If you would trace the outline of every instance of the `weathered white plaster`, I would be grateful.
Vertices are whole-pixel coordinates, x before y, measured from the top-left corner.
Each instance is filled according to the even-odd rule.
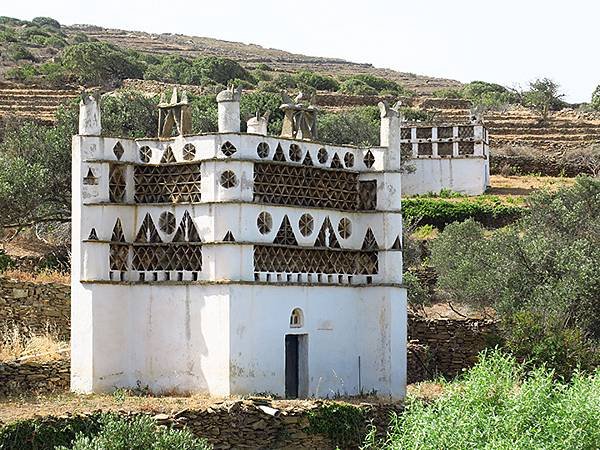
[[[206,392],[212,395],[250,394],[258,391],[285,395],[285,335],[303,334],[299,395],[325,396],[371,392],[402,399],[406,377],[406,292],[402,285],[402,240],[399,114],[390,109],[382,120],[381,147],[361,148],[262,135],[265,130],[249,128],[256,133],[239,133],[239,91],[229,90],[219,93],[219,134],[136,140],[83,135],[73,137],[72,389],[79,392],[109,391],[117,387],[147,386],[155,392]],[[340,160],[335,169],[352,171],[359,181],[376,181],[377,200],[371,209],[315,207],[270,203],[255,197],[255,167],[258,162],[272,161],[279,146],[285,158],[277,163],[301,167],[307,155],[316,169],[329,175],[333,159]],[[256,269],[255,248],[272,246],[286,217],[299,249],[333,252],[317,242],[320,229],[329,221],[325,246],[336,239],[340,250],[364,256],[366,237],[371,232],[376,246],[366,249],[377,256],[377,266],[369,272],[356,271],[356,266],[337,273],[266,272]],[[195,200],[142,203],[136,200],[136,169],[199,167],[201,198]],[[201,249],[201,264],[185,270],[134,269],[135,250],[145,247],[170,249],[190,243],[159,225],[165,214],[179,227],[188,215],[200,241],[192,242]],[[120,246],[126,250],[126,269],[114,269],[110,249]],[[290,316],[294,308],[302,308],[303,326],[290,328]],[[115,200],[113,174],[122,173],[123,197]],[[314,224],[310,232],[303,234],[299,226],[303,216],[309,214]],[[140,232],[148,221],[152,222],[154,240],[148,243]],[[258,224],[260,213],[269,213],[270,229],[260,231]],[[184,146],[194,146],[193,155],[184,161]],[[113,240],[117,222],[122,230],[122,241]],[[300,160],[291,160],[290,150],[300,147]],[[167,152],[172,152],[177,164],[162,162]],[[349,224],[349,234],[341,235],[342,224]],[[259,144],[266,154],[257,153]]]
[[[101,115],[98,97],[90,95],[84,94],[80,100],[79,129],[79,135],[98,136],[101,134]]]

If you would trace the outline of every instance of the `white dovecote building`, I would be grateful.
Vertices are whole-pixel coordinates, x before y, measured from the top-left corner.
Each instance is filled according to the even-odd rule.
[[[265,392],[287,397],[324,396],[370,392],[399,399],[405,396],[406,368],[406,291],[402,286],[402,244],[400,150],[399,112],[382,104],[381,146],[370,148],[325,145],[308,139],[315,134],[314,108],[286,104],[286,137],[266,136],[266,117],[252,118],[251,133],[240,133],[239,91],[229,90],[219,93],[219,133],[189,135],[189,108],[185,96],[160,103],[159,138],[134,140],[102,136],[98,100],[86,96],[82,102],[79,135],[73,137],[72,391],[99,392],[121,387],[147,386],[154,392],[206,392],[216,396]]]

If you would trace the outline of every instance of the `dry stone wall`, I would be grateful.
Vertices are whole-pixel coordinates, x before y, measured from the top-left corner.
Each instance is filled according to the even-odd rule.
[[[497,322],[493,320],[471,319],[429,319],[410,315],[408,323],[409,334],[408,365],[408,373],[409,383],[431,379],[439,375],[446,377],[453,377],[461,373],[463,369],[471,367],[476,363],[479,352],[492,345],[497,337]]]
[[[70,367],[70,362],[68,359],[43,363],[24,363],[14,362],[0,363],[0,397],[6,397],[20,395],[27,393],[44,394],[65,391],[69,389]]]
[[[70,286],[61,284],[50,283],[46,284],[8,280],[0,278],[0,323],[9,327],[16,325],[21,329],[35,333],[45,331],[48,326],[57,332],[61,339],[68,339],[70,332]]]

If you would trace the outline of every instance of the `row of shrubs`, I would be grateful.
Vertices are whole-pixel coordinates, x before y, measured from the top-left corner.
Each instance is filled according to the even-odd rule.
[[[404,220],[417,221],[421,225],[430,225],[442,230],[447,224],[454,222],[461,222],[469,219],[473,219],[485,226],[491,228],[498,228],[516,221],[523,213],[524,207],[513,204],[505,204],[494,198],[490,198],[485,197],[466,197],[459,199],[430,198],[420,197],[406,198],[402,200],[402,208]]]

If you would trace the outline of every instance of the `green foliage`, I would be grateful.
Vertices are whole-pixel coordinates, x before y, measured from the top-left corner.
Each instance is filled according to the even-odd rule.
[[[14,262],[12,258],[8,255],[6,253],[3,249],[0,249],[0,273],[14,266]]]
[[[39,419],[22,420],[0,427],[0,450],[53,450],[59,446],[69,446],[75,438],[78,433],[89,435],[96,433],[99,429],[98,418],[99,420],[99,414],[88,416],[76,416],[65,419],[60,419],[51,417]]]
[[[85,42],[66,47],[62,52],[60,62],[64,78],[69,81],[73,81],[87,85],[112,84],[127,78],[143,78],[143,65],[136,57],[134,53],[124,51],[114,45],[103,42]]]
[[[100,430],[95,434],[90,436],[83,433],[79,433],[71,446],[61,446],[56,450],[182,450],[208,450],[212,448],[206,440],[196,438],[191,432],[185,429],[177,430],[170,428],[157,427],[153,420],[148,416],[139,416],[129,419],[124,419],[115,414],[103,414],[99,420]]]
[[[320,141],[336,144],[349,144],[365,146],[379,145],[379,138],[380,123],[379,110],[375,107],[360,107],[338,113],[324,113],[319,115],[317,125]]]
[[[40,26],[46,26],[57,29],[60,29],[61,27],[60,23],[56,20],[49,17],[36,17],[32,19],[32,23],[33,23]]]
[[[339,83],[332,77],[323,74],[307,71],[301,71],[293,75],[296,82],[300,84],[306,85],[315,89],[316,90],[333,91],[337,91],[339,88]]]
[[[414,306],[424,306],[430,304],[432,299],[428,288],[412,271],[405,271],[403,275],[403,285],[406,287],[408,295],[408,302]]]
[[[600,447],[600,428],[597,421],[600,416],[600,370],[593,375],[576,374],[568,385],[555,381],[551,372],[540,368],[528,373],[513,358],[496,351],[480,355],[479,363],[465,374],[463,379],[444,385],[445,394],[430,402],[408,397],[406,404],[406,410],[392,419],[389,437],[383,442],[376,442],[373,432],[363,448],[392,449],[455,450],[472,449],[594,449]]]
[[[544,316],[534,312],[525,310],[519,311],[504,319],[501,325],[503,341],[501,345],[522,361],[526,361],[534,367],[544,365],[553,368],[556,376],[565,379],[570,379],[577,370],[591,371],[600,364],[600,349],[589,341],[580,329],[574,328],[566,328],[555,322],[548,322]]]
[[[283,101],[281,94],[277,93],[257,92],[250,92],[242,95],[240,103],[240,113],[242,120],[242,130],[245,131],[246,121],[255,115],[258,111],[261,115],[268,111],[270,112],[268,130],[271,134],[276,135],[280,134],[282,125],[283,113],[280,108]],[[213,97],[213,103],[215,102]]]
[[[521,214],[524,208],[513,205],[506,205],[499,202],[483,198],[469,198],[453,201],[436,198],[418,197],[402,199],[403,216],[408,219],[418,220],[421,225],[430,225],[442,229],[449,223],[461,221],[471,218],[487,226],[497,226],[515,221]]]
[[[5,74],[6,78],[22,82],[30,81],[39,73],[35,66],[31,64],[25,64],[20,66],[8,69]]]
[[[600,85],[598,85],[594,91],[592,95],[590,106],[594,109],[596,110],[600,110]]]
[[[4,131],[4,138],[0,144],[0,207],[4,212],[0,217],[0,226],[55,220],[67,220],[70,216],[70,195],[71,137],[77,130],[76,108],[61,108],[57,114],[57,123],[51,128],[32,121],[10,124]]]
[[[9,45],[6,52],[9,59],[14,61],[25,60],[35,61],[35,57],[33,55],[26,47],[18,43],[14,43]]]
[[[137,91],[118,91],[116,94],[103,97],[101,104],[102,112],[102,121],[103,131],[106,135],[135,138],[154,136],[157,134],[158,112],[157,108],[158,98],[154,97],[148,97]]]
[[[499,106],[505,104],[512,104],[520,102],[517,94],[498,84],[479,81],[473,81],[465,86],[463,89],[463,97],[470,100],[476,105],[491,106]]]
[[[479,105],[493,107],[509,104],[515,104],[520,102],[520,98],[518,94],[498,84],[481,81],[473,81],[460,88],[446,88],[434,92],[435,97],[450,99],[464,99],[469,100],[475,105]]]
[[[359,74],[357,75],[353,75],[345,79],[340,86],[340,91],[344,93],[356,95],[374,95],[379,94],[386,95],[409,96],[414,94],[402,86],[397,82],[367,74]]]
[[[559,92],[559,85],[552,80],[547,78],[540,79],[537,79],[529,84],[529,90],[524,93],[524,101],[525,105],[530,107],[539,113],[544,122],[547,118],[550,110],[560,109],[566,104],[560,100],[565,95],[560,93]]]
[[[444,89],[439,89],[433,92],[433,96],[438,98],[449,99],[459,99],[463,98],[463,88],[442,88]]]
[[[517,328],[504,327],[505,335],[510,346],[523,356],[525,346],[529,344],[530,358],[537,362],[543,360],[550,364],[564,364],[555,367],[560,374],[568,374],[572,369],[572,362],[560,354],[560,344],[573,350],[572,340],[580,336],[582,347],[587,346],[587,339],[597,348],[600,337],[600,318],[597,313],[600,307],[600,278],[597,273],[600,259],[600,180],[580,176],[575,185],[553,192],[541,191],[530,196],[528,212],[512,226],[486,234],[482,227],[473,221],[448,225],[440,237],[432,243],[432,261],[439,275],[438,286],[449,294],[455,300],[478,307],[492,306],[504,321],[512,321],[519,325],[526,319],[535,321],[544,328],[536,332],[539,339],[546,337],[550,339],[545,342],[524,339]],[[589,365],[578,350],[570,355],[584,366]],[[555,336],[558,331],[564,329],[566,334]],[[523,311],[532,316],[519,316]]]
[[[352,444],[361,441],[364,435],[365,427],[365,419],[363,411],[358,407],[350,404],[342,403],[326,403],[320,407],[310,411],[308,416],[309,420],[309,432],[316,434],[325,434],[336,445],[346,448]]]
[[[351,78],[346,80],[341,83],[339,91],[342,93],[352,95],[377,95],[378,93],[377,89],[374,88],[365,82],[365,81],[353,78]]]
[[[231,82],[237,85],[252,86],[254,81],[253,77],[249,72],[236,62],[229,59],[214,57],[209,57],[199,58],[192,60],[184,58],[180,56],[166,56],[153,61],[147,61],[148,65],[144,73],[144,78],[165,82],[172,83],[199,85],[205,86],[210,85],[220,85],[225,86]]]
[[[0,427],[0,450],[123,450],[208,450],[212,448],[205,440],[196,438],[187,430],[180,431],[168,428],[158,428],[152,419],[146,415],[125,419],[113,413],[98,413],[88,416],[76,416],[65,418],[48,417],[48,418],[24,420]]]
[[[229,59],[217,57],[205,57],[194,60],[193,63],[205,77],[223,85],[227,85],[230,80],[239,79],[249,81],[253,80],[252,79],[248,71],[235,61]]]

